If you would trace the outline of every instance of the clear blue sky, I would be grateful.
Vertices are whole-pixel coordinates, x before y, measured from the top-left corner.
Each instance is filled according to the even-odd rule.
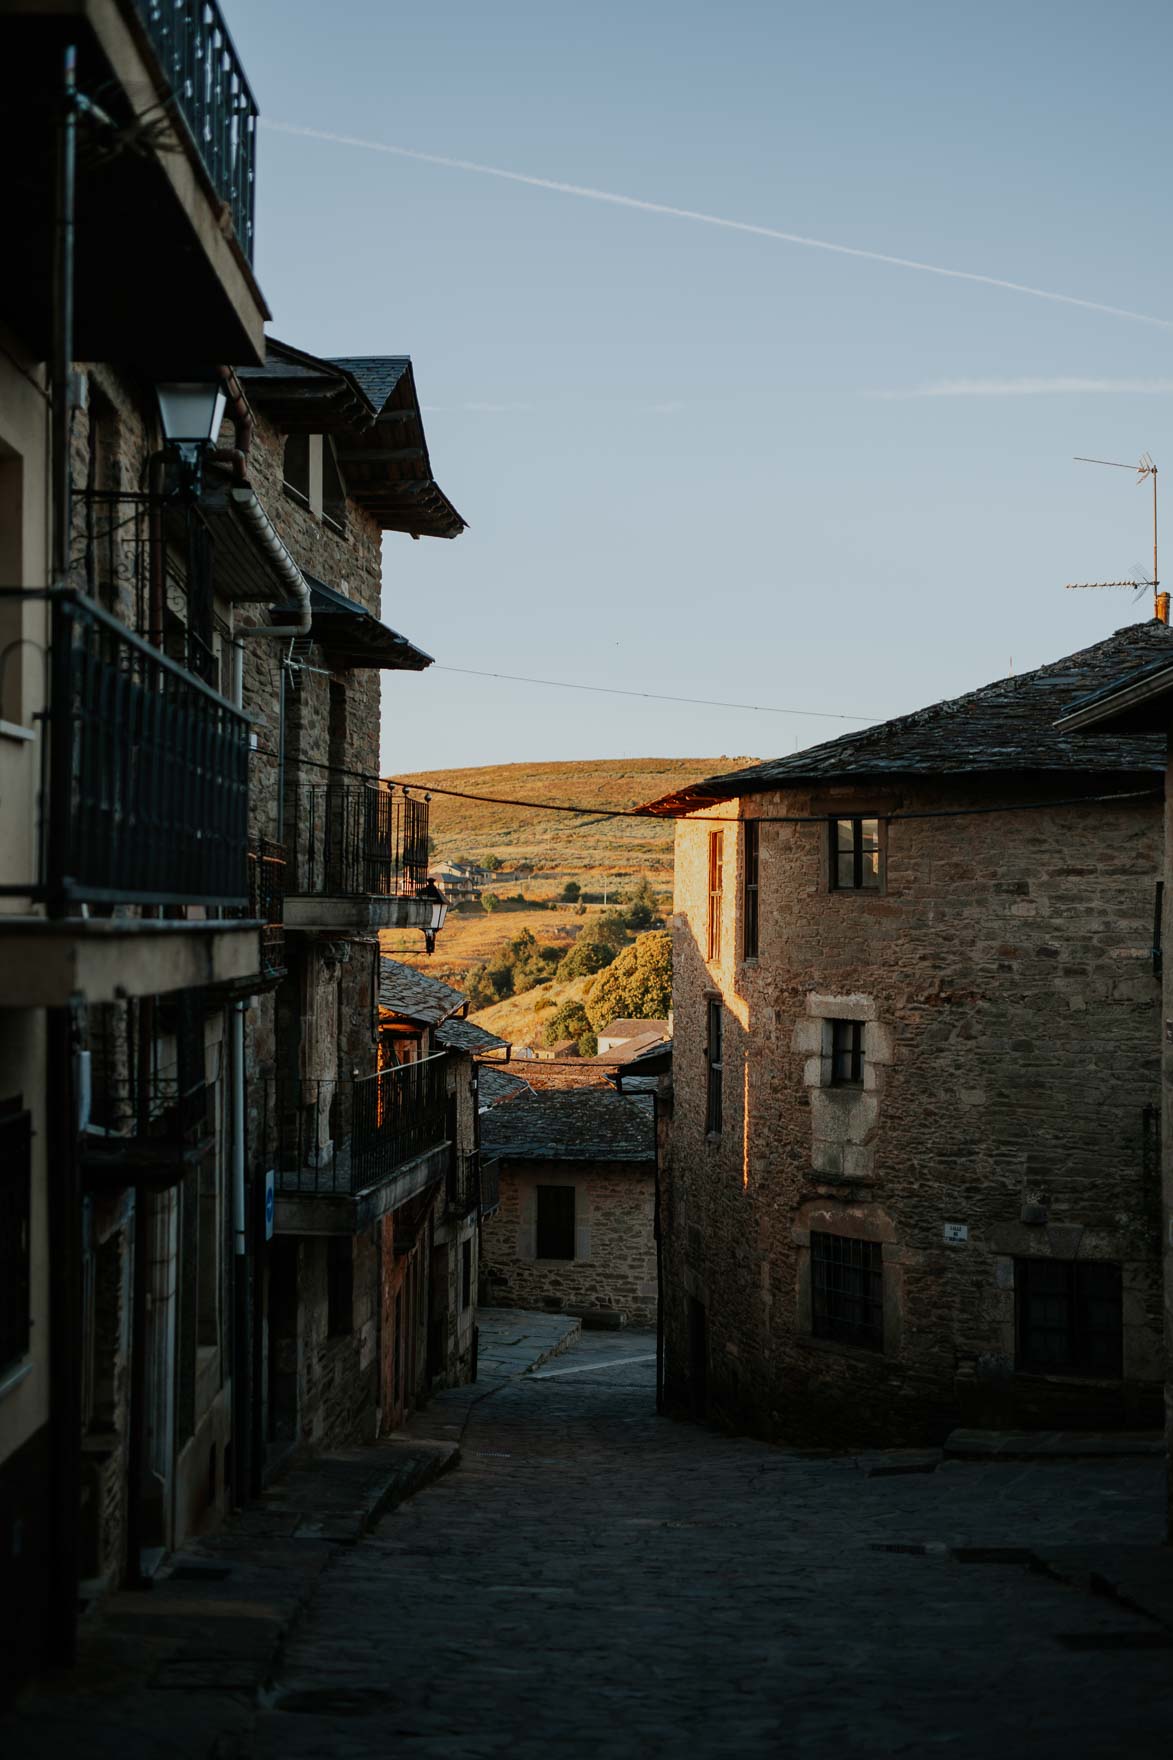
[[[1131,460],[1147,448],[1172,479],[1173,330],[974,284],[269,129],[260,138],[258,268],[279,337],[320,353],[410,352],[438,480],[471,525],[458,542],[386,540],[384,617],[444,663],[796,708],[884,717],[1057,657],[1150,613],[1124,593],[1064,593],[1063,582],[1126,575],[1149,555],[1148,501],[1129,475],[1071,463],[1074,452]],[[691,0],[448,0],[428,7],[388,0],[225,0],[225,11],[265,119],[481,163],[1013,281],[1171,320],[1168,194],[1173,15],[1166,4],[988,3],[693,4]],[[385,680],[383,764],[387,772],[512,760],[653,755],[780,754],[860,724],[641,703],[432,672]],[[1173,582],[1173,501],[1167,502],[1168,576]]]

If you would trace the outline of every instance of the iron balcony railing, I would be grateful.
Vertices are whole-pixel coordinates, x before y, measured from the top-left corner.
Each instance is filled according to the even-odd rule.
[[[426,884],[428,867],[428,803],[385,785],[326,784],[293,786],[286,797],[286,836],[291,862],[288,889],[291,894],[320,897],[359,896],[396,897],[414,894]]]
[[[283,844],[262,837],[252,845],[248,855],[249,897],[248,916],[261,923],[261,967],[264,977],[282,976],[286,970],[284,935],[285,854]]]
[[[231,212],[235,235],[250,265],[254,258],[256,140],[258,109],[216,0],[137,0],[138,10],[161,65],[175,105],[198,152],[210,182]]]
[[[27,881],[0,886],[1,893],[45,900],[52,915],[68,915],[79,903],[186,904],[234,906],[247,904],[248,720],[232,704],[77,591],[51,591],[47,772],[42,779],[38,872]],[[17,597],[45,597],[43,590],[17,593]]]
[[[480,1204],[479,1152],[475,1151],[459,1154],[453,1144],[448,1167],[446,1183],[446,1207],[453,1217],[462,1219],[476,1213]]]
[[[90,1185],[144,1183],[166,1186],[177,1182],[188,1167],[212,1147],[204,1039],[204,998],[197,989],[162,998],[140,998],[90,1008],[86,1091],[88,1102],[81,1153],[84,1176]]]
[[[304,1078],[275,1086],[273,1102],[277,1187],[283,1193],[352,1196],[387,1181],[406,1164],[447,1142],[447,1052],[409,1064],[387,1068],[364,1078],[326,1080]]]

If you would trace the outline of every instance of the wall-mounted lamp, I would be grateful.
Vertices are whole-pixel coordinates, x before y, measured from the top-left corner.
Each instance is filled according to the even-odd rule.
[[[156,388],[165,442],[175,455],[177,487],[181,492],[197,496],[201,488],[203,451],[216,442],[228,400],[223,382],[218,380],[159,383]]]
[[[425,949],[430,956],[434,951],[436,934],[443,928],[448,910],[448,902],[441,893],[433,880],[429,879],[416,896],[428,902],[431,908],[431,917],[430,924],[424,927]]]

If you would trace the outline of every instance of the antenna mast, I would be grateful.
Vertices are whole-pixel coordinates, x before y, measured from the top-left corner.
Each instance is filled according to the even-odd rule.
[[[1151,477],[1152,489],[1152,522],[1153,554],[1151,579],[1137,578],[1129,580],[1075,583],[1067,583],[1067,590],[1076,590],[1124,587],[1152,589],[1154,596],[1154,615],[1157,620],[1167,624],[1169,620],[1170,594],[1159,592],[1158,548],[1157,467],[1146,451],[1136,465],[1089,458],[1077,455],[1075,461],[1102,466],[1136,471],[1138,484]]]

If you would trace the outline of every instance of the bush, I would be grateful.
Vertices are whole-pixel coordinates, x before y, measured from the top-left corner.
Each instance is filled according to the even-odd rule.
[[[578,903],[581,893],[581,888],[578,882],[572,880],[565,883],[560,896],[562,901],[569,903]]]
[[[585,1012],[592,1026],[600,1030],[611,1018],[650,1019],[666,1017],[671,1007],[672,961],[671,938],[666,931],[653,931],[639,936],[633,945],[624,949],[593,981],[585,999]]]
[[[649,929],[657,917],[657,902],[655,894],[645,874],[627,898],[627,908],[624,914],[627,926],[634,931],[641,931]]]
[[[482,892],[481,902],[482,908],[487,912],[492,912],[499,908],[501,901],[498,895],[490,891]]]
[[[583,1042],[589,1039],[591,1049],[582,1055],[592,1055],[597,1047],[594,1030],[581,1001],[570,1001],[562,1005],[551,1018],[543,1031],[543,1042],[548,1047],[570,1038],[577,1042],[581,1051]]]

